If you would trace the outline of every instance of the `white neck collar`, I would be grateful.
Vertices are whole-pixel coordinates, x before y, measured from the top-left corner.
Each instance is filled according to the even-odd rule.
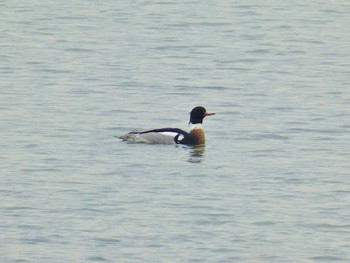
[[[203,124],[199,123],[194,124],[190,123],[190,130],[197,129],[203,129],[202,125]]]

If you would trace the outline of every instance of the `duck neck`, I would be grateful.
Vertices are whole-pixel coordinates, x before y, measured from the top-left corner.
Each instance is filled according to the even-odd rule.
[[[190,129],[191,131],[195,129],[203,129],[202,123],[195,123],[197,124],[190,123]]]

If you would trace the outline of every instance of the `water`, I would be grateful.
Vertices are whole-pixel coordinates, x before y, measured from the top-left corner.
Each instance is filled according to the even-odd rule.
[[[295,1],[291,3],[276,1],[250,1],[242,3],[221,0],[211,3],[204,1],[4,1],[0,3],[1,117],[0,164],[1,173],[0,196],[0,262],[9,262],[350,262],[350,181],[349,177],[350,137],[350,70],[350,5],[348,1]],[[188,129],[188,112],[196,105],[202,105],[217,115],[205,119],[207,143],[203,149],[181,146],[128,144],[114,137],[132,130],[166,127],[170,126]]]

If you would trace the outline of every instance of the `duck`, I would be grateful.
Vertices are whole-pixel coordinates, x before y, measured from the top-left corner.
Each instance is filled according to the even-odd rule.
[[[208,113],[203,106],[197,106],[191,110],[189,123],[191,128],[189,133],[183,130],[178,128],[164,128],[148,130],[144,131],[130,132],[120,137],[119,138],[125,141],[130,142],[139,143],[162,144],[172,144],[195,145],[205,145],[205,133],[202,124],[204,118],[210,116],[215,115],[215,113]]]

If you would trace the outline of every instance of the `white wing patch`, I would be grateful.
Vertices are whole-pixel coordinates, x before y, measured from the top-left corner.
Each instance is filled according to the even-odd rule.
[[[130,142],[141,143],[163,144],[173,144],[175,143],[174,138],[179,134],[175,132],[165,131],[167,132],[157,132],[137,133],[129,133],[124,135],[120,137],[122,139]],[[180,140],[185,136],[181,135],[180,134],[179,139]]]

